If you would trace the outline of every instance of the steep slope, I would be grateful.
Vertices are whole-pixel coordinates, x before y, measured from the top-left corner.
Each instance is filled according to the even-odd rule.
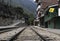
[[[32,12],[35,12],[36,8],[36,4],[35,4],[29,0],[21,0],[20,3],[21,5],[27,9]]]
[[[30,0],[11,0],[11,5],[16,6],[21,6],[22,7],[29,12],[34,13],[35,13],[36,9],[36,4]],[[9,0],[4,0],[7,2]]]

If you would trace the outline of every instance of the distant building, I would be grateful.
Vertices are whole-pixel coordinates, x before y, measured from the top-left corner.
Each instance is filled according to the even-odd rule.
[[[37,11],[36,9],[38,17],[38,18],[40,21],[40,25],[41,27],[52,28],[60,28],[60,16],[58,14],[58,4],[59,0],[37,0],[35,1],[37,4]]]

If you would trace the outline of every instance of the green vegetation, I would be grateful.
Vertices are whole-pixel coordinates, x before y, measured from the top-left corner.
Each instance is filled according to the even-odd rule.
[[[23,12],[24,12],[22,7],[16,7],[15,10],[17,13],[23,14]]]
[[[30,18],[29,16],[29,21],[30,25],[33,25],[34,18],[33,14],[29,14]]]
[[[10,5],[6,4],[2,4],[5,3],[0,1],[1,5],[0,3],[0,9],[3,9],[1,10],[0,11],[0,16],[2,16],[6,18],[18,19],[25,18],[27,24],[31,25],[32,24],[33,24],[34,19],[34,15],[30,13],[26,10],[21,7],[14,7]],[[1,13],[2,12],[4,13]]]
[[[14,9],[18,18],[21,19],[23,17],[24,13],[24,11],[22,7],[15,7]]]

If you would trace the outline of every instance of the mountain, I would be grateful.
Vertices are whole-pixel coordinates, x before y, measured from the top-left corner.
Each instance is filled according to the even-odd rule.
[[[37,7],[35,3],[33,1],[29,0],[11,0],[11,5],[14,6],[19,6],[23,8],[25,12],[30,13],[31,13],[35,14],[36,12],[36,7]],[[5,0],[6,3],[10,1],[9,0]]]
[[[14,0],[16,4],[17,2],[18,6],[20,6],[24,8],[30,12],[35,13],[36,11],[36,4],[29,0]]]

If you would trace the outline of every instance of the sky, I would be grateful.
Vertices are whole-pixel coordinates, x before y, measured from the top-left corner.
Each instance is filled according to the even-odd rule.
[[[33,2],[36,0],[31,0]]]

